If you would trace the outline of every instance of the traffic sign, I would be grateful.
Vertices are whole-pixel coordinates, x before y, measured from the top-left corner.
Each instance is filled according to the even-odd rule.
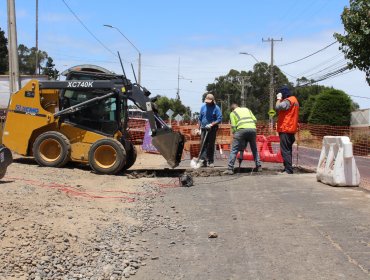
[[[167,113],[166,111],[166,115],[167,115],[171,118],[174,113],[174,111],[170,109],[168,109]]]
[[[273,109],[272,109],[268,111],[268,115],[272,117],[274,117],[276,115],[276,111]]]
[[[176,115],[175,119],[178,123],[179,122],[183,120],[183,117],[182,116],[178,114],[179,115]]]

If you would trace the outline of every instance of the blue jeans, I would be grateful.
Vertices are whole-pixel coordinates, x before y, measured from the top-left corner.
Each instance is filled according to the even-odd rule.
[[[240,129],[235,132],[231,149],[228,163],[228,167],[229,171],[234,169],[234,164],[236,160],[237,153],[240,151],[244,150],[249,142],[250,146],[256,166],[256,167],[261,166],[259,155],[257,150],[256,135],[256,129]]]

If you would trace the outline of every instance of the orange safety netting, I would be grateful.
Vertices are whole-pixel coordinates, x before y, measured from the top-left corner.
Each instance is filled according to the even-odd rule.
[[[322,146],[322,141],[324,136],[348,136],[353,144],[353,153],[359,170],[361,175],[361,186],[370,190],[370,127],[364,127],[360,128],[352,127],[304,124],[300,124],[299,132],[296,135],[296,141],[293,150],[293,164],[304,167],[311,170],[316,170],[320,155]],[[278,162],[279,144],[276,138],[277,135],[276,128],[270,129],[268,122],[257,122],[257,133],[260,137],[264,137],[273,141],[267,142],[264,151],[265,160],[261,158],[264,163],[269,162]],[[200,136],[194,135],[194,130],[198,128],[198,124],[184,123],[174,124],[173,129],[184,134],[187,141],[184,147],[184,158],[192,158],[198,156],[200,148]],[[219,160],[224,160],[226,164],[232,141],[232,136],[230,124],[221,124],[217,132],[215,158]],[[254,161],[248,149],[247,160]],[[262,149],[262,145],[258,148]]]

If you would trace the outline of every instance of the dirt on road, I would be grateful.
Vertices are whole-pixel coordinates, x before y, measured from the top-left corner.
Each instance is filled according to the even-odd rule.
[[[135,274],[140,267],[145,265],[145,260],[150,257],[150,252],[146,247],[145,240],[133,240],[138,234],[164,222],[160,219],[150,221],[153,198],[163,195],[165,188],[178,186],[177,178],[157,178],[153,176],[131,179],[127,176],[94,175],[88,167],[73,165],[58,169],[54,168],[40,167],[31,159],[16,157],[15,162],[9,167],[6,175],[0,182],[0,279],[125,279]],[[135,167],[140,169],[165,164],[164,159],[157,155],[139,154]]]
[[[235,228],[228,226],[242,220],[233,211],[243,215],[246,210],[254,213],[253,199],[260,199],[263,204],[262,196],[277,189],[284,177],[275,176],[279,166],[270,166],[257,175],[252,168],[242,168],[240,173],[230,176],[220,176],[225,168],[224,162],[219,163],[215,169],[186,170],[190,161],[183,161],[180,167],[172,172],[167,167],[165,160],[160,155],[140,153],[132,171],[117,176],[99,175],[93,173],[88,167],[72,164],[60,169],[40,167],[32,159],[17,157],[0,183],[0,280],[25,279],[100,280],[145,279],[210,279],[208,274],[202,274],[205,266],[223,267],[224,262],[211,259],[216,255],[238,245],[249,223],[242,223]],[[214,273],[212,279],[244,279],[244,263],[234,266],[242,252],[235,257],[231,251],[230,255],[222,254],[229,265],[220,272]],[[193,188],[180,188],[178,175],[186,172],[194,177],[195,184]],[[226,236],[235,237],[234,230],[240,230],[235,239],[231,238],[232,244],[220,242],[224,239],[223,228],[233,230]],[[272,211],[275,203],[281,200],[274,197],[264,205]],[[208,237],[211,230],[222,234],[211,243]],[[203,249],[207,249],[209,244],[217,245],[211,254],[202,255]],[[297,176],[291,178],[291,189],[294,190],[301,171],[297,170]],[[261,207],[261,217],[255,220],[257,227],[264,218],[264,211]],[[194,264],[198,269],[188,269],[185,264]],[[269,184],[261,189],[260,183],[265,181]],[[230,278],[230,270],[238,274]],[[238,209],[248,205],[251,209]],[[316,181],[309,177],[309,184]],[[246,204],[247,198],[253,201]],[[225,201],[229,197],[234,199],[230,201]],[[195,276],[199,272],[202,277]],[[202,233],[196,230],[202,228]],[[198,258],[194,259],[196,251]],[[265,175],[259,178],[255,176]]]

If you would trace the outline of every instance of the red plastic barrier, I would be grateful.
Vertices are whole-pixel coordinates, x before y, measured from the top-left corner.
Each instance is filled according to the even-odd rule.
[[[272,143],[280,143],[280,139],[279,136],[277,136],[271,135],[266,138],[266,142],[264,144],[261,153],[260,151],[260,155],[261,161],[265,162],[269,162],[282,163],[283,161],[282,154],[281,156],[280,146],[277,147],[277,152],[274,152],[272,145]]]
[[[256,142],[257,140],[257,148],[260,158],[261,162],[269,162],[282,163],[283,161],[280,150],[280,148],[277,144],[277,152],[274,152],[272,143],[280,143],[280,141],[279,136],[275,136],[273,135],[266,137],[262,135],[257,135]],[[254,160],[252,152],[247,149],[245,149],[243,153],[243,160],[249,160],[253,161]],[[237,156],[238,160],[240,157],[240,153],[238,153]]]
[[[266,137],[263,135],[257,135],[256,139],[257,145],[257,150],[260,155],[261,153],[261,152],[265,142],[266,142]],[[252,152],[250,150],[250,146],[248,151],[247,146],[243,153],[243,160],[249,160],[253,161],[254,160]],[[237,159],[240,159],[240,151],[237,155]]]

